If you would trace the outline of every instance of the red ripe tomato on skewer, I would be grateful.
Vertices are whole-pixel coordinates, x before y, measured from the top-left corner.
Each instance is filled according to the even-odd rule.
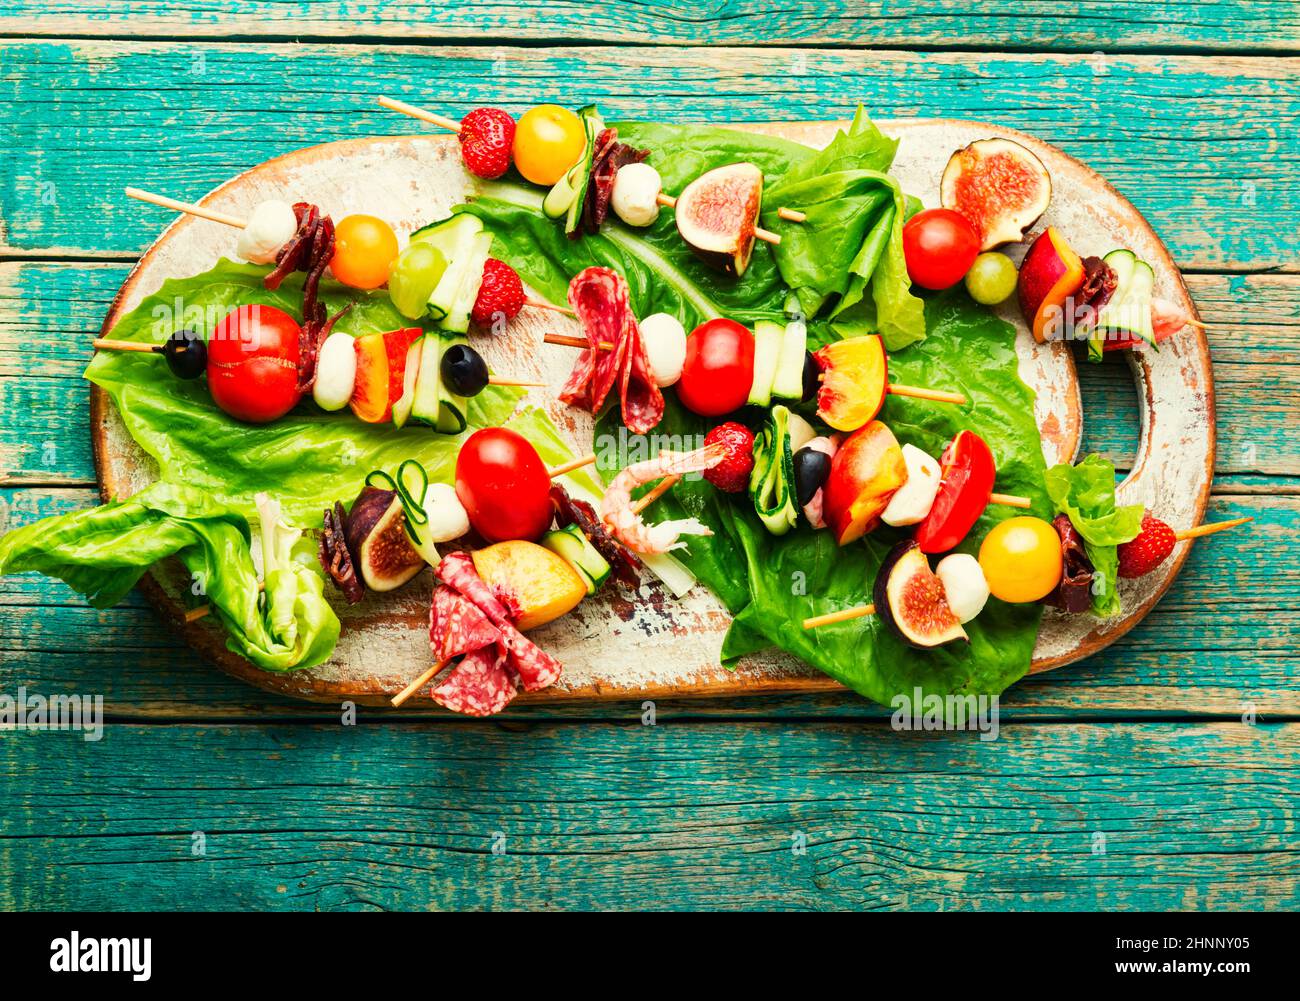
[[[549,528],[554,512],[550,497],[551,482],[544,464],[533,445],[520,434],[506,428],[492,427],[478,430],[465,441],[457,458],[455,489],[473,528],[489,542],[520,539],[535,541]]]
[[[302,394],[297,390],[300,326],[291,316],[273,307],[255,305],[240,307],[230,312],[216,324],[207,344],[207,378],[212,399],[221,409],[236,419],[252,423],[265,423],[278,419],[298,404]]]

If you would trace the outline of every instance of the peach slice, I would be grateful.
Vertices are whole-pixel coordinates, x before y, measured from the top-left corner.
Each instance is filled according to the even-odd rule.
[[[814,357],[822,371],[821,387],[818,393],[818,415],[831,427],[840,431],[853,431],[865,425],[877,415],[883,406],[888,384],[888,363],[882,339],[877,335],[867,335],[846,339],[826,345],[817,351]]]
[[[1081,287],[1086,274],[1082,261],[1055,228],[1049,226],[1031,245],[1020,268],[1017,288],[1020,307],[1036,341],[1042,344],[1050,339],[1062,339],[1068,332],[1067,312],[1072,317],[1072,311],[1065,310],[1065,304]]]
[[[568,562],[552,551],[534,543],[521,540],[510,540],[479,549],[472,553],[473,562],[479,575],[506,604],[519,612],[517,627],[522,631],[532,629],[558,618],[576,607],[587,594],[587,585]]]
[[[358,419],[368,423],[377,423],[389,420],[391,416],[389,364],[384,332],[365,335],[356,339],[357,365],[353,394],[349,405]]]
[[[876,527],[880,517],[893,495],[907,480],[907,470],[901,448],[891,430],[881,422],[873,420],[850,435],[835,454],[824,489],[824,518],[840,546],[855,541]]]

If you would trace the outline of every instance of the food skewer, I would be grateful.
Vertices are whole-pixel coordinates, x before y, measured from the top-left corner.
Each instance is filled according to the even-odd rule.
[[[437,662],[410,683],[389,701],[394,708],[398,707],[432,681],[435,676],[447,666],[447,660]],[[664,477],[656,487],[634,503],[632,510],[638,514],[669,490],[681,478],[675,474]],[[547,471],[552,478],[596,462],[596,455],[592,453]]]
[[[248,219],[204,207],[195,203],[181,201],[131,186],[126,186],[123,191],[127,196],[134,199],[178,212],[202,218],[241,230],[247,227]],[[524,305],[557,312],[567,315],[574,315],[572,310],[566,307],[539,300],[525,299]]]
[[[804,619],[801,626],[806,630],[868,616],[875,613],[874,602]],[[1178,542],[1205,537],[1254,521],[1252,515],[1221,522],[1204,524],[1175,532],[1174,537]]]
[[[376,100],[381,106],[417,119],[425,121],[457,134],[461,132],[461,123],[445,116],[386,96],[380,96]],[[778,217],[786,221],[801,223],[807,220],[806,213],[781,206],[778,210]],[[754,234],[758,239],[778,245],[781,239],[779,235],[757,227]],[[661,192],[656,200],[660,205],[671,208],[675,207],[677,198]]]

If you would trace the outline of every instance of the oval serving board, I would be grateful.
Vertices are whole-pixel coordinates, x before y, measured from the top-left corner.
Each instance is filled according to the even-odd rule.
[[[656,585],[636,602],[608,587],[568,615],[530,635],[566,666],[562,681],[544,692],[520,695],[520,700],[622,699],[828,691],[841,687],[835,681],[780,651],[747,658],[729,671],[717,659],[730,616],[702,585],[678,602]],[[336,218],[361,211],[390,220],[401,237],[448,212],[471,186],[452,135],[356,139],[301,150],[254,167],[207,195],[202,204],[241,216],[262,199],[307,200],[321,205]],[[426,573],[394,595],[369,596],[357,606],[336,605],[344,627],[332,661],[316,669],[282,674],[263,672],[226,649],[223,630],[211,620],[184,622],[186,584],[178,566],[163,565],[141,581],[146,596],[196,649],[233,675],[261,688],[304,699],[381,705],[430,665],[427,627],[432,574]],[[1153,352],[1126,352],[1136,380],[1141,418],[1140,450],[1118,494],[1122,503],[1142,502],[1175,527],[1200,523],[1208,498],[1214,461],[1214,409],[1210,357],[1203,333],[1188,329]],[[1052,146],[1018,132],[982,123],[947,120],[880,122],[883,131],[902,140],[893,170],[905,190],[934,205],[941,171],[951,151],[976,139],[1005,135],[1033,149],[1049,168],[1055,189],[1050,209],[1037,228],[1056,224],[1082,256],[1126,246],[1154,265],[1156,293],[1197,314],[1169,253],[1137,210],[1096,173]],[[548,391],[533,391],[579,455],[589,450],[592,418],[554,402],[573,360],[569,351],[539,347],[544,331],[578,333],[575,321],[547,312],[526,309],[512,325],[510,336],[475,341],[494,369],[547,381]],[[1035,410],[1048,463],[1073,459],[1082,436],[1083,412],[1069,344],[1036,345],[1014,306],[1003,306],[1002,316],[1017,326],[1021,376],[1037,394]],[[1084,658],[1114,641],[1140,621],[1174,580],[1191,545],[1183,542],[1157,573],[1121,584],[1126,615],[1109,621],[1046,611],[1030,671],[1045,671]],[[184,215],[169,226],[133,269],[105,319],[105,331],[167,278],[197,274],[233,252],[235,233],[225,226]],[[157,477],[151,460],[128,436],[107,394],[92,386],[92,428],[98,477],[104,499],[130,495]],[[820,147],[846,122],[735,125]],[[433,705],[419,694],[406,705]]]

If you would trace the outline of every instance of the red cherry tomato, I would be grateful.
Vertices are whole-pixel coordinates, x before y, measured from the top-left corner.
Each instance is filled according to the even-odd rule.
[[[939,490],[927,516],[917,527],[915,540],[923,553],[932,554],[945,552],[957,546],[968,533],[985,509],[991,496],[996,475],[995,463],[988,445],[975,433],[963,429],[949,444],[940,459],[941,479]]]
[[[209,390],[215,403],[233,418],[252,423],[265,423],[278,419],[294,407],[303,395],[297,390],[300,325],[288,314],[269,306],[254,305],[234,309],[217,323],[207,343],[207,374]]]
[[[681,378],[677,384],[678,397],[688,409],[701,416],[718,416],[737,410],[746,403],[753,383],[755,347],[753,334],[742,325],[732,320],[720,318],[708,321],[697,328],[689,335]]]
[[[496,427],[479,430],[469,437],[461,448],[456,465],[456,493],[467,513],[472,527],[490,543],[519,539],[536,541],[549,527],[554,515],[549,493],[551,484],[546,468],[533,446],[522,435],[507,429]]]
[[[903,244],[907,269],[912,282],[925,288],[935,290],[948,288],[963,278],[980,252],[980,239],[974,228],[966,218],[953,210],[938,208],[920,211],[903,226]]]

